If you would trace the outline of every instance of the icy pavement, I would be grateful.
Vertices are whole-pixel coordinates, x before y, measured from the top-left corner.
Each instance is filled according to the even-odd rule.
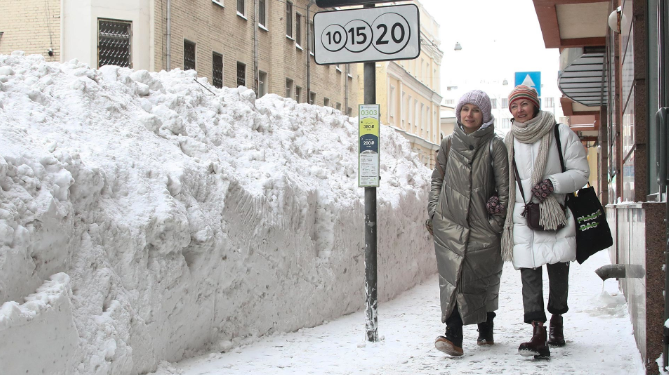
[[[644,374],[643,367],[635,342],[624,296],[619,291],[616,280],[607,280],[604,284],[593,270],[609,262],[605,252],[600,252],[581,265],[572,262],[570,277],[569,313],[564,316],[566,347],[552,348],[550,361],[522,357],[517,354],[517,346],[531,337],[531,327],[521,321],[523,316],[520,272],[514,270],[510,263],[505,263],[500,294],[500,305],[495,322],[495,345],[491,347],[478,347],[476,325],[464,326],[464,357],[452,358],[436,350],[433,344],[435,338],[445,330],[440,320],[437,278],[433,277],[395,299],[379,306],[379,343],[365,342],[365,314],[361,311],[323,325],[286,334],[276,334],[224,353],[212,353],[174,364],[162,363],[155,375],[312,374],[595,374]],[[544,268],[544,295],[547,296],[547,276]]]

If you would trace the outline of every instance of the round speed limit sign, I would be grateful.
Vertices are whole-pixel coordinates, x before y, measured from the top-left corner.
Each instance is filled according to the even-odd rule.
[[[344,11],[324,12],[317,13],[314,18],[315,34],[317,38],[315,49],[316,62],[320,64],[327,64],[347,62],[378,61],[416,58],[420,53],[418,10],[414,4],[407,5],[360,9]]]

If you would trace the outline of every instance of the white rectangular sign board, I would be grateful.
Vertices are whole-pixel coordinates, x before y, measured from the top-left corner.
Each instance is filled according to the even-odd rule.
[[[420,28],[418,7],[414,4],[323,12],[316,13],[314,17],[315,60],[317,64],[332,64],[383,61],[391,60],[414,59],[420,55]]]

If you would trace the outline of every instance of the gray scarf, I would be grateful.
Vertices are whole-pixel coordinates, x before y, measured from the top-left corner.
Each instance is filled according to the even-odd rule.
[[[522,143],[531,144],[540,141],[539,152],[535,161],[531,177],[531,187],[543,180],[549,149],[553,136],[553,131],[555,124],[554,116],[550,112],[540,111],[536,117],[524,123],[514,122],[511,131],[505,136],[505,142],[508,152],[509,168],[509,210],[505,221],[501,244],[502,248],[502,256],[505,261],[511,261],[513,257],[513,210],[516,200],[516,182],[513,164],[514,158],[514,138]],[[540,204],[540,219],[539,224],[548,230],[555,230],[560,225],[566,225],[566,216],[555,196],[552,194]]]

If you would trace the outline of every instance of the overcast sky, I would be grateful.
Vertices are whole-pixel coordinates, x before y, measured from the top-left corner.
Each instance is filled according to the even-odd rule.
[[[444,53],[442,64],[442,95],[448,85],[455,84],[468,89],[478,88],[482,84],[507,79],[510,85],[514,85],[514,72],[533,71],[541,71],[545,94],[551,85],[557,91],[557,72],[559,68],[559,49],[546,49],[532,0],[419,0],[440,25],[441,48]],[[457,41],[463,46],[461,51],[453,51]]]

